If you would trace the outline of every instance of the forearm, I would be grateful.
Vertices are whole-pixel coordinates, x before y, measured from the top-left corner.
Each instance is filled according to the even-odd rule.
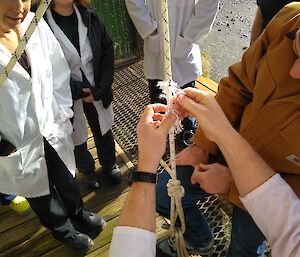
[[[225,157],[232,174],[234,180],[237,186],[240,196],[244,196],[255,189],[261,185],[276,173],[262,160],[262,159],[242,137],[232,128],[228,126],[222,133],[220,133],[219,137],[216,141]]]
[[[156,227],[155,223],[156,213],[155,205],[156,201],[156,185],[151,183],[138,182],[134,182],[128,195],[120,216],[118,224],[120,226],[127,226],[139,228],[147,230],[155,233]],[[146,171],[156,173],[157,166],[153,167],[154,166],[148,167],[141,159],[138,166],[138,170],[142,171]]]

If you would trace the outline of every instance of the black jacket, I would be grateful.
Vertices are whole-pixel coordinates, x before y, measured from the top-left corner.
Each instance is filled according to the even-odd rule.
[[[108,108],[111,103],[113,99],[112,85],[113,81],[114,73],[114,52],[113,43],[107,32],[103,23],[100,19],[96,12],[91,8],[86,8],[78,4],[77,3],[77,7],[81,15],[84,24],[88,30],[88,36],[91,46],[93,54],[94,79],[96,86],[95,88],[91,87],[92,94],[95,100],[99,100],[101,99],[105,108]],[[81,98],[85,96],[82,91],[82,87],[89,84],[83,73],[83,82],[75,81],[72,79],[70,81],[73,99],[75,100]],[[33,6],[32,11],[36,10]],[[47,23],[46,15],[44,17]]]
[[[93,53],[93,58],[94,78],[96,86],[96,90],[94,92],[92,91],[95,100],[102,100],[105,108],[108,108],[111,103],[113,99],[112,85],[113,81],[114,73],[114,52],[113,45],[112,41],[107,32],[103,23],[98,16],[94,10],[90,8],[86,8],[80,5],[76,5],[81,15],[84,24],[88,30],[88,36],[91,46]]]

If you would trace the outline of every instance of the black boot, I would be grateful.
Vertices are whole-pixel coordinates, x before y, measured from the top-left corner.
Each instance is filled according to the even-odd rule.
[[[67,238],[59,239],[61,238],[57,238],[55,239],[70,247],[75,250],[80,252],[83,253],[87,252],[93,245],[94,243],[92,239],[87,235],[84,234],[77,231],[74,232],[76,233],[72,236]]]
[[[71,219],[75,229],[83,233],[87,234],[93,238],[94,238],[98,235],[103,231],[106,225],[106,223],[104,219],[100,216],[94,213],[84,210],[81,213],[75,217]]]

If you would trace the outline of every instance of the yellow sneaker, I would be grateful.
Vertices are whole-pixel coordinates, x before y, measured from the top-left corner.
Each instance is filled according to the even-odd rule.
[[[23,216],[24,215],[28,214],[31,210],[31,208],[28,202],[25,198],[20,196],[16,196],[11,202],[8,206],[18,214]]]

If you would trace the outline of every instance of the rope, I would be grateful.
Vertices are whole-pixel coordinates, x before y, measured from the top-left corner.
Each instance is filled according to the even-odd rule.
[[[5,68],[3,73],[0,76],[0,88],[2,87],[5,81],[8,77],[10,73],[13,69],[18,60],[23,52],[30,38],[38,24],[38,23],[43,16],[46,11],[52,0],[42,0],[31,22],[24,35],[20,41],[18,46],[14,53],[13,53],[11,58],[9,62]]]
[[[163,166],[169,174],[170,174],[171,178],[167,184],[168,195],[169,195],[171,199],[170,214],[170,219],[171,223],[169,231],[170,235],[170,240],[174,249],[176,249],[178,257],[188,257],[189,255],[186,250],[185,243],[183,236],[186,228],[184,215],[182,206],[181,201],[184,194],[184,189],[181,184],[176,175],[175,148],[175,127],[173,126],[169,132],[170,159],[171,165],[171,169],[166,165]],[[164,68],[165,74],[164,83],[166,83],[166,93],[169,112],[173,110],[172,93],[169,86],[172,80],[171,60],[170,45],[169,31],[168,8],[168,0],[161,0],[162,21],[163,41],[164,57]],[[181,225],[180,227],[175,227],[176,222],[178,217],[179,217]]]

